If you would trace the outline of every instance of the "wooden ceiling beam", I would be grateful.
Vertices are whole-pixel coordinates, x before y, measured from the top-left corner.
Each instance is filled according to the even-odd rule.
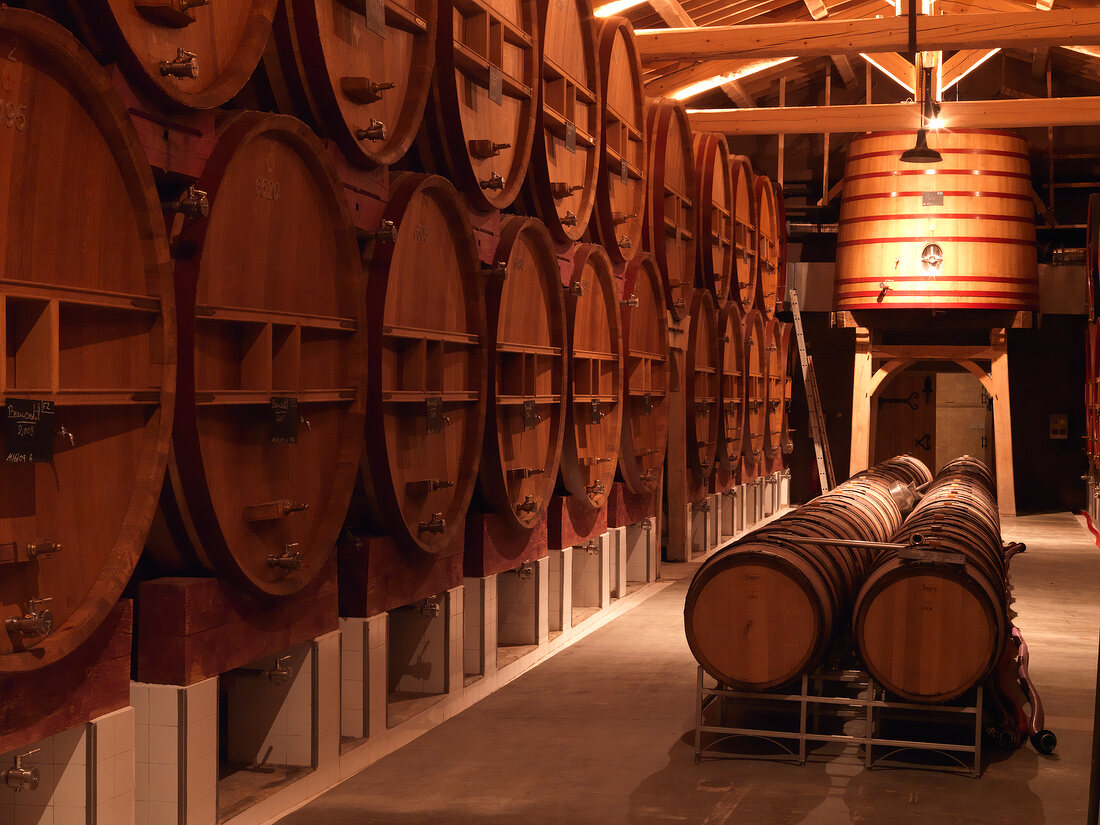
[[[894,81],[900,86],[911,94],[915,94],[916,86],[916,71],[913,63],[896,52],[882,52],[878,53],[864,53],[860,55],[882,73]]]
[[[805,5],[813,20],[819,20],[828,16],[829,11],[823,0],[804,0]]]
[[[944,61],[941,75],[940,88],[941,92],[948,89],[981,64],[992,57],[998,50],[972,49],[958,52]]]
[[[649,4],[668,26],[673,27],[693,28],[697,25],[678,0],[649,0]]]
[[[722,91],[739,107],[743,109],[748,108],[754,108],[756,105],[755,101],[738,80],[732,80],[721,85]]]
[[[840,20],[828,19],[815,21],[639,31],[635,34],[642,59],[748,57],[825,56],[838,53],[909,51],[909,16],[894,16],[875,19]],[[1100,45],[1100,9],[1064,9],[1066,10],[916,16],[916,47],[918,51],[956,50],[982,48],[1032,48],[1057,45]]]
[[[922,125],[919,109],[914,103],[819,106],[722,110],[690,110],[689,116],[693,129],[731,134],[791,134],[850,133],[869,131],[916,130]],[[1016,128],[1100,125],[1100,97],[1076,97],[1072,98],[1041,98],[974,101],[944,101],[940,113],[948,128]],[[928,139],[934,147],[934,135]]]

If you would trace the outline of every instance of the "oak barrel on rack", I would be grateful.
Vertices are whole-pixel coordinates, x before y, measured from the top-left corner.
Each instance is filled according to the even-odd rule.
[[[912,132],[871,133],[853,140],[849,145],[839,229],[834,306],[839,310],[882,312],[899,309],[1035,310],[1038,305],[1037,265],[1029,151],[1026,141],[1007,132],[988,130],[954,130],[934,133],[929,141],[943,156],[943,162],[927,167],[900,162],[900,153],[912,145]]]
[[[722,307],[730,297],[731,279],[734,266],[735,243],[734,209],[735,205],[730,155],[724,136],[710,133],[696,133],[693,138],[696,170],[696,213],[698,221],[697,238],[698,273],[703,287],[710,290],[714,296],[718,308]]]
[[[439,0],[435,71],[416,147],[422,163],[452,180],[474,210],[481,212],[508,208],[519,195],[528,171],[535,132],[539,76],[540,38],[536,0]]]
[[[367,251],[368,367],[366,434],[370,445],[364,450],[362,478],[374,521],[404,549],[438,554],[458,536],[476,485],[483,445],[487,403],[486,320],[480,266],[468,213],[454,186],[439,176],[404,173],[393,180],[383,219],[394,223],[394,235],[381,235]]]
[[[769,461],[774,461],[780,454],[784,435],[783,424],[785,417],[786,402],[789,398],[788,387],[789,372],[787,358],[787,346],[784,334],[785,325],[773,318],[765,324],[765,347],[766,351],[765,364],[765,409],[764,454]]]
[[[741,155],[731,156],[731,178],[734,196],[734,269],[731,275],[735,282],[730,286],[730,297],[739,299],[743,313],[753,308],[756,297],[759,268],[759,222],[754,173],[749,159]]]
[[[743,317],[746,370],[746,417],[742,464],[744,481],[751,481],[764,472],[764,449],[766,433],[767,369],[767,349],[764,318],[760,310],[750,310]]]
[[[698,485],[705,485],[714,471],[720,428],[719,398],[720,394],[720,361],[717,314],[713,297],[708,290],[698,289],[692,297],[684,363],[684,401],[687,406],[686,415],[687,463]]]
[[[622,309],[622,330],[624,354],[623,388],[624,408],[618,463],[619,472],[627,488],[634,494],[651,493],[656,490],[664,463],[668,439],[669,335],[660,275],[652,256],[647,253],[638,253],[628,265],[624,277]]]
[[[168,479],[162,499],[163,532],[150,542],[150,554],[166,569],[216,574],[247,594],[260,597],[289,597],[313,583],[329,559],[344,520],[356,476],[363,439],[365,344],[362,278],[357,248],[344,195],[323,146],[304,123],[288,116],[245,112],[226,121],[197,185],[209,197],[209,214],[183,219],[173,244],[183,254],[176,267],[180,372]]]
[[[625,17],[609,17],[603,21],[598,34],[598,50],[604,111],[600,161],[593,225],[600,241],[614,263],[626,263],[642,250],[647,178],[647,137],[645,120],[645,100],[641,65],[631,24]]]
[[[504,222],[486,285],[488,372],[488,411],[485,434],[485,447],[479,473],[479,487],[492,510],[517,529],[529,529],[544,518],[547,504],[555,486],[563,443],[567,372],[565,309],[559,268],[549,233],[536,218],[511,217]]]
[[[621,436],[623,388],[623,344],[618,299],[610,262],[602,248],[593,244],[580,244],[574,252],[572,277],[566,289],[566,304],[570,362],[567,419],[560,473],[565,490],[577,500],[595,510],[604,506],[614,477]]]
[[[0,198],[6,205],[0,238],[0,258],[4,263],[0,302],[4,326],[2,388],[7,421],[0,472],[0,608],[0,677],[50,666],[78,648],[107,617],[120,598],[140,556],[154,513],[167,459],[176,382],[175,319],[168,246],[153,177],[125,109],[104,71],[66,30],[35,13],[0,8],[0,43],[7,58],[0,70],[0,93],[12,118],[0,132],[0,150],[4,171]],[[11,627],[27,614],[39,614],[40,621]]]
[[[677,103],[662,99],[649,104],[646,111],[646,130],[649,140],[647,198],[645,225],[646,249],[653,253],[663,277],[666,305],[678,320],[687,314],[695,286],[697,220],[695,214],[696,185],[692,138],[685,110]]]
[[[884,542],[902,524],[902,513],[889,491],[890,480],[872,475],[848,481],[748,535],[707,559],[696,573],[688,589],[684,611],[685,629],[689,647],[700,665],[723,685],[756,691],[782,685],[812,670],[822,659],[839,624],[846,617],[870,552],[841,545],[798,544],[797,538],[840,539]]]
[[[780,240],[779,216],[774,187],[770,179],[762,175],[756,175],[754,181],[754,191],[757,208],[758,250],[757,306],[762,309],[766,319],[770,319],[774,315],[779,282]]]
[[[432,78],[436,48],[437,2],[430,0],[287,0],[280,4],[274,25],[274,49],[269,49],[264,61],[267,77],[281,110],[303,116],[324,137],[332,138],[351,162],[364,166],[393,164],[406,153],[419,129]]]
[[[117,61],[131,83],[165,107],[180,109],[211,109],[225,104],[244,86],[259,63],[270,37],[277,0],[216,0],[204,5],[166,0],[65,0],[81,35],[103,61]]]
[[[586,231],[595,206],[603,125],[603,107],[600,70],[591,0],[544,0],[539,3],[541,48],[538,113],[529,174],[530,194],[536,211],[557,242],[578,241]]]
[[[742,313],[736,301],[729,301],[718,313],[719,365],[719,388],[720,424],[716,471],[716,489],[725,490],[740,483],[740,474],[746,426],[746,363]]]
[[[917,507],[890,541],[906,545],[921,537],[921,548],[943,555],[944,561],[907,559],[903,551],[885,549],[877,555],[855,601],[852,617],[853,635],[868,671],[890,692],[910,701],[941,702],[958,697],[983,680],[997,663],[1008,633],[1006,569],[992,474],[979,460],[965,455],[948,463],[937,475]]]

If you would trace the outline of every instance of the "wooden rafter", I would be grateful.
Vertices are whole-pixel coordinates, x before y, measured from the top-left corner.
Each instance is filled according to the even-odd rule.
[[[948,89],[961,79],[998,52],[1000,49],[972,49],[958,52],[944,61],[941,75],[940,86],[940,92]]]
[[[763,107],[750,110],[696,110],[688,113],[694,129],[732,134],[795,134],[848,133],[905,129],[917,130],[922,125],[919,108],[913,103],[786,107]],[[1072,98],[1039,98],[973,101],[944,101],[940,113],[948,128],[978,128],[1083,126],[1100,124],[1100,97],[1076,97]]]
[[[910,51],[909,19],[906,15],[875,19],[841,20],[826,19],[818,21],[658,30],[641,30],[636,34],[640,53],[644,59],[740,57],[825,56],[835,53]],[[1034,48],[1046,45],[1100,45],[1100,9],[1069,9],[1065,10],[921,16],[916,17],[915,45],[918,51],[952,50],[978,48]]]
[[[649,0],[650,5],[660,16],[669,27],[695,28],[696,24],[678,0]]]
[[[804,0],[805,5],[811,16],[815,20],[819,20],[828,16],[829,11],[823,0]]]
[[[914,64],[897,52],[881,52],[879,53],[864,53],[860,55],[882,73],[894,81],[911,94],[915,94],[916,86],[916,73]]]

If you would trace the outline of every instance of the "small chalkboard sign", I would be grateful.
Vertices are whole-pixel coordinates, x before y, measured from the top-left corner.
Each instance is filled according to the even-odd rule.
[[[922,206],[944,206],[944,193],[941,191],[927,191],[922,193]]]
[[[299,420],[298,403],[296,398],[283,396],[272,396],[270,403],[270,413],[271,443],[276,444],[293,444],[297,442],[297,432]]]
[[[55,426],[55,413],[53,401],[9,398],[6,405],[5,436],[5,461],[11,463],[52,462],[53,453]]]

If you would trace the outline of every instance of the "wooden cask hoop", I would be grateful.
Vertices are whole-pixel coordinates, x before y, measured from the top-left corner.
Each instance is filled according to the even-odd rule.
[[[117,61],[131,83],[162,105],[174,109],[213,109],[226,103],[243,88],[258,64],[269,41],[277,0],[222,0],[182,11],[180,3],[119,0],[67,0],[82,36],[101,51],[101,58]]]
[[[629,262],[643,247],[647,178],[647,140],[644,91],[641,65],[631,23],[624,17],[608,17],[599,28],[598,43],[602,96],[604,107],[600,162],[594,218],[594,225],[600,242],[615,264]]]
[[[595,206],[603,125],[603,104],[599,61],[591,0],[539,0],[541,49],[536,138],[533,145],[529,181],[535,209],[557,242],[579,241],[586,231]]]
[[[782,324],[776,319],[772,317],[765,326],[765,347],[767,351],[765,361],[765,424],[764,451],[767,458],[772,461],[780,455],[783,438],[783,424],[788,374]]]
[[[540,35],[536,0],[439,0],[435,73],[417,144],[421,160],[439,172],[446,172],[474,210],[482,212],[508,208],[519,195],[527,175],[535,132],[539,76]]]
[[[758,232],[758,280],[757,295],[758,307],[762,309],[766,319],[770,319],[774,314],[778,291],[779,269],[779,243],[778,210],[774,188],[769,178],[762,175],[756,175],[754,181],[754,189],[757,206]]]
[[[393,180],[383,218],[396,226],[396,240],[380,239],[367,252],[368,382],[366,431],[370,447],[363,452],[362,480],[375,520],[405,550],[437,553],[449,547],[460,531],[476,484],[482,452],[487,405],[486,320],[480,265],[467,210],[454,187],[442,177],[405,173]]]
[[[686,416],[687,464],[699,482],[705,482],[714,471],[720,424],[719,395],[720,369],[717,313],[713,297],[709,291],[701,289],[695,291],[691,304],[684,365]]]
[[[0,489],[5,508],[0,524],[0,623],[34,610],[28,599],[53,599],[39,606],[53,615],[53,630],[46,635],[0,632],[0,677],[46,668],[77,650],[107,618],[133,574],[153,518],[167,460],[176,388],[176,324],[168,245],[153,177],[130,119],[107,74],[64,28],[32,12],[1,8],[0,39],[4,55],[0,88],[13,119],[0,132],[0,157],[4,157],[3,203],[19,207],[6,209],[0,252],[5,268],[0,297],[5,327],[3,393],[8,418],[19,412],[19,398],[53,404],[53,419],[37,419],[54,455],[42,463],[18,460],[28,447],[5,440]]]
[[[645,248],[653,253],[663,277],[666,305],[676,319],[681,319],[687,314],[695,283],[697,221],[695,217],[695,169],[690,128],[685,110],[677,103],[661,99],[646,107],[646,132],[649,137]]]
[[[605,505],[615,473],[621,435],[623,387],[623,345],[618,300],[609,258],[600,246],[581,244],[575,247],[572,278],[566,293],[567,327],[569,336],[570,372],[566,428],[561,465],[561,478],[568,493],[591,509],[599,509]]]
[[[745,314],[743,321],[746,365],[746,421],[742,467],[744,481],[751,481],[763,472],[764,446],[766,431],[766,362],[767,356],[764,318],[760,310],[751,310]]]
[[[264,58],[270,83],[285,102],[279,105],[286,112],[291,105],[323,135],[334,140],[351,163],[369,167],[395,163],[406,153],[419,129],[432,78],[436,48],[437,3],[432,0],[375,0],[356,3],[349,0],[287,0],[280,4],[274,24],[274,45]]]
[[[634,494],[651,493],[657,489],[664,463],[668,438],[669,334],[660,274],[650,253],[640,253],[633,257],[625,270],[621,316],[625,364],[623,379],[625,408],[620,440],[619,472],[627,488]]]
[[[935,134],[934,146],[944,157],[943,163],[924,169],[900,162],[900,153],[912,144],[912,132],[871,133],[855,139],[849,145],[838,240],[835,305],[838,310],[955,309],[1016,311],[1038,308],[1037,266],[1030,163],[1027,142],[1007,132],[987,130],[954,130]]]
[[[734,269],[735,241],[735,215],[736,207],[733,177],[729,152],[724,135],[704,133],[694,135],[694,145],[697,189],[696,200],[696,213],[698,218],[697,249],[701,285],[711,291],[720,309],[731,296],[731,282]]]
[[[733,155],[731,159],[731,177],[734,195],[734,244],[735,248],[733,278],[730,295],[739,299],[743,313],[753,308],[756,298],[759,269],[759,218],[754,173],[749,159],[741,155]]]
[[[746,427],[746,362],[742,315],[737,301],[729,301],[718,313],[718,334],[720,345],[720,430],[717,454],[717,486],[724,490],[739,483]]]
[[[174,242],[186,254],[176,266],[180,372],[169,472],[171,484],[161,501],[176,546],[151,544],[150,552],[166,560],[172,551],[182,553],[187,570],[212,571],[252,597],[290,597],[313,583],[331,556],[350,499],[363,439],[365,344],[361,270],[346,200],[323,146],[304,123],[289,116],[244,112],[226,122],[196,186],[209,194],[209,216],[185,220]]]
[[[551,237],[543,225],[534,218],[511,217],[504,222],[486,289],[488,364],[488,416],[486,421],[485,446],[478,481],[494,512],[517,529],[530,529],[545,517],[547,504],[555,486],[562,449],[566,410],[567,359],[564,303],[560,272]]]

